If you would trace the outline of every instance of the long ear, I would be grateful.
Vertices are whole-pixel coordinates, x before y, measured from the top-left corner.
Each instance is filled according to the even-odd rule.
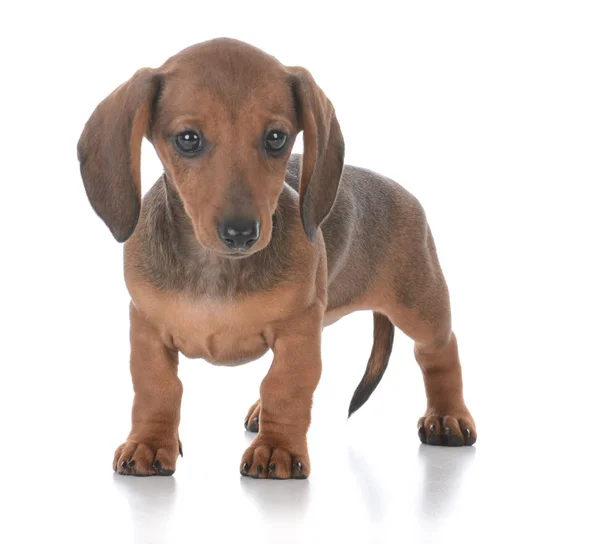
[[[344,158],[344,140],[332,104],[318,86],[308,71],[299,67],[288,68],[292,78],[292,87],[296,103],[299,124],[304,134],[304,150],[299,191],[301,216],[305,232],[310,241],[314,241],[319,226],[330,212],[336,197],[343,168]]]
[[[109,228],[116,240],[122,243],[132,235],[138,220],[141,202],[140,159],[142,137],[148,132],[152,107],[160,85],[160,76],[150,68],[138,70],[130,80],[119,87],[99,104],[86,124],[77,146],[81,174],[87,195],[93,208]]]

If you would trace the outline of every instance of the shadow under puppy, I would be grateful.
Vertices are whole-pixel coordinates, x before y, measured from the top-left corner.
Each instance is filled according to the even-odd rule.
[[[240,459],[241,474],[261,478],[305,478],[311,473],[306,436],[310,424],[312,397],[321,375],[321,329],[352,311],[371,309],[374,315],[374,343],[366,372],[351,401],[350,414],[364,403],[380,381],[391,352],[395,325],[415,340],[415,356],[423,372],[428,409],[417,425],[421,441],[433,445],[461,446],[475,443],[476,427],[463,399],[461,370],[456,339],[452,331],[448,293],[425,215],[417,200],[395,182],[371,172],[343,164],[344,142],[332,105],[305,68],[283,66],[276,59],[247,44],[229,39],[217,39],[187,48],[156,69],[143,68],[98,105],[81,134],[77,149],[85,188],[93,208],[124,247],[124,276],[130,295],[131,374],[135,391],[131,433],[114,455],[114,469],[123,475],[173,475],[181,448],[178,431],[183,386],[177,376],[179,352],[217,364],[238,365],[258,358],[271,348],[275,358],[260,388],[260,399],[250,408],[245,426],[259,433]],[[140,153],[143,136],[152,142],[165,170],[141,202]],[[304,157],[290,154],[298,132],[304,132]]]

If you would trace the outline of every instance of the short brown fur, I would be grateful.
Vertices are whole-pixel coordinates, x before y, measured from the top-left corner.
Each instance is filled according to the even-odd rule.
[[[368,170],[343,165],[344,140],[331,103],[304,68],[288,68],[256,48],[235,40],[219,39],[189,47],[157,69],[142,69],[105,99],[94,111],[77,145],[82,175],[90,203],[124,247],[125,279],[131,298],[131,371],[135,392],[130,436],[115,452],[113,467],[122,475],[171,475],[175,470],[178,454],[182,453],[178,430],[183,386],[177,376],[178,352],[217,364],[238,365],[254,360],[271,349],[275,359],[260,388],[260,399],[249,409],[245,427],[259,433],[243,455],[239,469],[243,475],[259,478],[306,478],[310,472],[306,435],[310,423],[312,398],[321,373],[321,329],[352,311],[367,309],[374,311],[374,345],[367,369],[351,403],[350,413],[360,407],[374,390],[388,363],[395,325],[415,340],[415,355],[423,373],[428,409],[419,422],[420,441],[434,445],[470,445],[476,441],[476,426],[463,400],[461,369],[451,321],[448,293],[425,215],[417,200],[396,183]],[[261,228],[253,247],[234,251],[218,236],[218,222],[231,216],[252,217]],[[141,201],[140,145],[144,134],[153,144],[166,171]],[[202,154],[191,158],[176,151],[173,136],[191,129],[202,135]],[[274,156],[264,151],[265,134],[275,129],[289,136],[283,152]],[[304,158],[290,154],[297,133],[304,135]]]

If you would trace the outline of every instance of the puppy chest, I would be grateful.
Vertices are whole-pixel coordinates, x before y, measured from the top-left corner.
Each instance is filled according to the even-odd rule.
[[[272,342],[272,332],[278,322],[289,320],[296,307],[295,293],[289,290],[284,293],[274,292],[258,297],[246,297],[242,299],[218,299],[206,297],[193,298],[181,295],[177,296],[154,290],[130,288],[134,304],[156,326],[165,345],[176,349],[188,358],[201,358],[215,364],[230,365],[242,364],[261,357],[269,350],[269,342]]]
[[[214,364],[227,365],[240,365],[256,359],[267,353],[269,347],[263,335],[263,331],[266,323],[262,320],[244,313],[241,308],[223,304],[221,305],[201,305],[195,306],[181,305],[172,308],[162,314],[159,327],[163,341],[176,349],[188,358],[201,358]]]
[[[175,347],[188,358],[201,358],[214,364],[225,365],[237,365],[247,363],[260,357],[266,353],[269,348],[261,334],[254,333],[240,334],[230,330],[198,333],[188,330],[179,330],[171,335]]]

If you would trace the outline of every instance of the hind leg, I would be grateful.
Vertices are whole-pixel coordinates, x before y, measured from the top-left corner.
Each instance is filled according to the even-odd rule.
[[[471,445],[475,443],[477,436],[475,424],[463,398],[462,372],[459,357],[456,337],[449,327],[449,321],[445,324],[434,324],[405,309],[396,310],[389,316],[393,323],[415,340],[414,354],[422,372],[427,400],[426,413],[418,420],[418,434],[422,443],[432,445],[454,446]]]
[[[462,375],[458,352],[456,336],[451,331],[448,340],[441,343],[423,344],[415,342],[415,355],[423,375],[427,399],[427,408],[424,416],[419,419],[418,426],[418,432],[421,442],[431,445],[458,446],[474,444],[477,437],[475,424],[463,398]]]
[[[448,290],[438,261],[432,236],[427,228],[424,244],[419,244],[413,254],[404,259],[404,266],[397,267],[393,289],[387,300],[395,303],[385,312],[393,323],[415,341],[414,353],[422,372],[427,400],[426,413],[418,420],[418,432],[421,442],[432,445],[458,446],[475,444],[477,436],[475,424],[463,398],[462,374],[456,337],[451,328],[451,317]]]

